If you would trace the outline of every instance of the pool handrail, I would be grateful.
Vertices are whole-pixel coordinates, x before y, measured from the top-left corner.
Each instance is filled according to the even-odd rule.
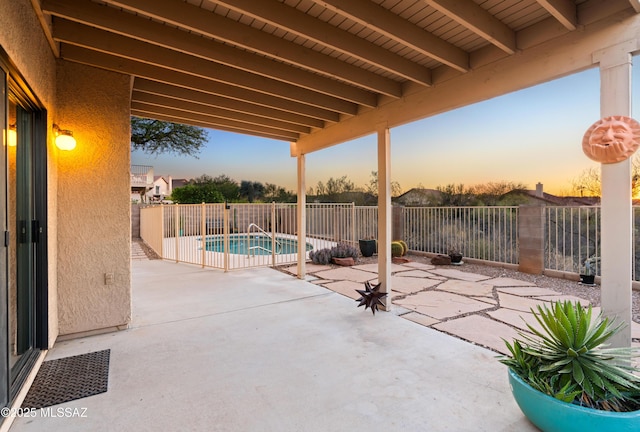
[[[281,245],[279,241],[275,239],[275,237],[261,228],[261,227],[254,223],[249,223],[247,230],[247,255],[249,258],[251,250],[256,249],[261,249],[265,250],[269,252],[274,252],[271,250],[269,250],[261,246],[255,246],[251,247],[249,246],[250,242],[250,238],[251,228],[254,227],[258,229],[262,233],[268,237],[272,239],[272,245],[275,244],[276,246],[276,254],[279,246],[281,250]]]

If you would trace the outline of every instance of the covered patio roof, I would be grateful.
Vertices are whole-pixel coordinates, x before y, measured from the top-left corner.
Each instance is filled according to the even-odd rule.
[[[640,0],[155,0],[32,0],[55,55],[61,59],[132,76],[131,114],[291,142],[291,155],[297,157],[298,195],[297,227],[301,246],[305,237],[305,154],[366,135],[377,133],[379,278],[384,293],[390,290],[391,199],[390,178],[390,128],[598,66],[601,80],[600,116],[631,115],[631,55],[640,51]],[[602,304],[605,315],[631,322],[631,164],[629,160],[602,166]],[[628,345],[631,341],[629,326],[619,334],[613,345]],[[298,247],[298,277],[305,277],[304,247]]]
[[[575,44],[589,44],[591,34],[603,41],[603,31],[640,11],[640,2],[631,0],[311,0],[98,0],[32,0],[57,57],[134,76],[131,105],[132,115],[195,125],[297,143],[292,148],[294,156],[375,132],[377,123],[392,127],[558,77],[591,66],[591,49],[582,50]]]

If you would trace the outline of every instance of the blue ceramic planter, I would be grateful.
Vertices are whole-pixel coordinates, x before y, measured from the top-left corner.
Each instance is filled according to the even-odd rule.
[[[509,381],[514,398],[522,411],[529,420],[544,432],[569,432],[573,431],[588,432],[601,432],[605,431],[626,432],[640,432],[640,411],[620,413],[591,409],[564,402],[535,390],[509,369]]]

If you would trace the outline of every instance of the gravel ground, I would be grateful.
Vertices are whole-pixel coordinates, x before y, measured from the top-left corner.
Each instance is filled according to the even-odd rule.
[[[480,274],[493,277],[507,277],[533,283],[538,287],[551,289],[566,295],[570,295],[590,301],[593,306],[600,306],[600,285],[590,286],[582,285],[576,281],[540,275],[536,275],[521,273],[515,270],[479,264],[464,263],[462,266],[441,266],[444,268],[454,268],[467,272]],[[640,324],[640,291],[634,290],[632,293],[632,320]],[[409,254],[407,258],[414,262],[419,262],[430,264],[430,257]],[[367,258],[359,257],[358,264],[377,262],[377,256]]]
[[[138,238],[135,238],[131,241],[138,243],[149,259],[161,259],[159,255],[154,252],[144,241]]]

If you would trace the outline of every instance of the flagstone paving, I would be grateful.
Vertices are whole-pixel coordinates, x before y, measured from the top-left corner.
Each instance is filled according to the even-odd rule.
[[[391,276],[391,291],[404,294],[410,294],[418,292],[434,286],[442,282],[443,281],[428,278],[406,277],[397,274]],[[370,282],[375,285],[379,282],[377,278]]]
[[[363,289],[363,284],[351,281],[345,280],[345,281],[325,282],[324,286],[329,289],[333,291],[341,294],[355,300],[362,296],[355,290],[359,289]]]
[[[488,297],[493,297],[493,287],[490,285],[478,283],[476,282],[462,281],[451,279],[440,284],[437,288],[439,290],[466,295]]]
[[[528,330],[527,323],[532,325],[536,330],[541,330],[541,325],[537,322],[532,313],[507,309],[505,308],[501,308],[494,311],[489,311],[488,315],[494,319],[510,325],[521,330]]]
[[[441,323],[431,326],[434,328],[460,337],[464,339],[492,349],[503,354],[507,354],[508,350],[503,339],[510,341],[518,335],[517,331],[510,326],[479,315],[470,315],[462,318]]]
[[[334,269],[322,271],[315,273],[314,275],[321,278],[331,280],[348,280],[356,282],[363,282],[368,281],[375,278],[376,274],[369,272],[360,270],[353,268],[343,267],[339,267]]]
[[[411,309],[428,316],[442,320],[443,319],[455,317],[470,313],[492,308],[492,305],[472,299],[473,298],[451,293],[436,291],[425,291],[394,301],[394,304],[400,305],[408,309]]]
[[[573,296],[564,295],[551,289],[538,286],[534,283],[507,277],[492,277],[465,271],[463,266],[436,266],[420,262],[411,262],[403,264],[391,264],[391,290],[392,312],[419,325],[426,326],[506,355],[506,348],[503,339],[511,340],[518,335],[518,331],[529,331],[526,322],[540,330],[540,325],[529,311],[536,306],[559,300],[570,300],[577,301],[586,306],[589,301]],[[376,262],[349,267],[307,265],[307,274],[317,278],[313,282],[355,300],[361,298],[356,289],[363,289],[363,282],[378,283],[377,274],[378,266]],[[631,331],[635,346],[640,338],[640,324],[633,322]],[[293,275],[297,272],[296,265],[283,269]],[[594,308],[594,317],[599,313],[599,308]]]

